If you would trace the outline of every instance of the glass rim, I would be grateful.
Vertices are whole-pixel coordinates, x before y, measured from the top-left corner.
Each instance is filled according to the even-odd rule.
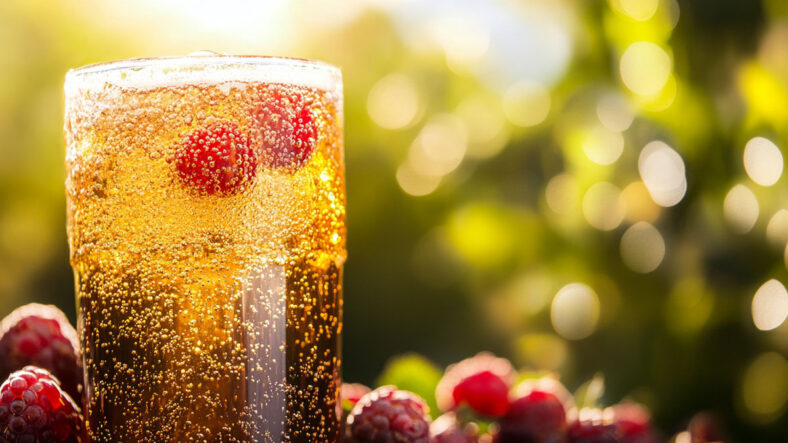
[[[338,67],[319,60],[277,56],[249,55],[230,55],[213,53],[184,55],[131,58],[93,63],[70,69],[66,74],[66,84],[73,82],[83,87],[97,84],[114,83],[123,86],[140,88],[162,86],[172,83],[216,83],[236,81],[249,81],[272,82],[314,86],[320,89],[341,89],[342,73]]]

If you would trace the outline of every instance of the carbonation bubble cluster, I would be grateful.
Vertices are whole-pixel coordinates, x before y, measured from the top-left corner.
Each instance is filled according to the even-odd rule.
[[[100,67],[69,73],[66,84],[66,110],[68,233],[80,315],[78,327],[85,361],[88,433],[94,441],[119,442],[281,442],[336,441],[339,426],[338,397],[341,360],[341,276],[345,253],[345,199],[342,142],[341,86],[338,71],[308,62],[210,57],[145,61],[131,67]]]

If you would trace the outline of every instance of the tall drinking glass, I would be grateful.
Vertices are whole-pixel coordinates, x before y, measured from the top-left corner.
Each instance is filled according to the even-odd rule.
[[[345,259],[345,209],[341,74],[337,68],[314,61],[261,57],[193,56],[120,61],[83,67],[67,73],[65,87],[66,187],[69,243],[79,312],[78,328],[83,351],[87,426],[92,440],[111,442],[261,441],[326,442],[338,439],[342,312],[342,265]]]

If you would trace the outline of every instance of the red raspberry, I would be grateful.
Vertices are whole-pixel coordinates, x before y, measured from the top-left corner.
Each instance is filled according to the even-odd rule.
[[[264,150],[262,162],[269,167],[297,170],[304,166],[310,158],[313,152],[318,133],[317,125],[309,105],[302,94],[295,92],[285,94],[278,90],[264,94],[263,104],[256,109],[255,116],[262,132]]]
[[[655,443],[661,440],[652,429],[650,414],[646,408],[639,404],[632,402],[624,402],[617,405],[607,408],[607,415],[611,415],[618,428],[621,437],[620,443]]]
[[[452,412],[448,412],[435,419],[430,427],[431,438],[430,443],[476,443],[479,441],[478,436],[478,426],[470,422],[464,426],[458,422],[456,415]]]
[[[351,407],[355,405],[362,397],[371,391],[370,388],[364,385],[356,383],[342,383],[340,390],[340,396],[344,404],[345,403],[349,403]]]
[[[594,421],[578,420],[570,424],[567,430],[568,443],[619,443],[618,429],[616,425],[612,423],[604,423],[600,421]]]
[[[554,380],[546,378],[535,381],[526,382],[518,387],[519,397],[511,403],[509,410],[500,420],[500,429],[495,439],[495,443],[560,443],[566,440],[567,399],[563,393],[559,391],[560,384]]]
[[[688,426],[688,430],[690,434],[692,443],[701,443],[724,442],[729,441],[721,425],[719,420],[714,414],[707,412],[702,412],[695,415],[691,420]]]
[[[37,304],[28,304],[15,310],[0,322],[0,380],[4,379],[12,372],[28,365],[34,365],[45,369],[55,374],[62,383],[63,388],[74,398],[81,398],[82,373],[77,334],[63,313],[57,307]]]
[[[27,366],[22,370],[14,372],[0,387],[0,441],[17,442],[65,442],[74,443],[86,441],[83,423],[79,409],[68,394],[61,390],[56,378],[45,370],[32,366]]]
[[[465,404],[478,414],[489,417],[499,417],[505,414],[509,406],[509,390],[513,381],[515,372],[511,365],[506,359],[498,358],[491,354],[483,352],[449,367],[436,388],[436,398],[440,409],[445,411],[454,410]]]
[[[241,191],[253,182],[257,166],[257,155],[248,137],[242,133],[233,122],[219,122],[194,130],[185,137],[174,159],[178,175],[185,184],[203,194],[231,195]]]
[[[393,386],[384,386],[370,392],[360,399],[353,409],[348,417],[344,442],[349,443],[361,443],[365,442],[386,443],[429,443],[429,426],[428,409],[423,400],[415,394],[405,391],[396,390]]]

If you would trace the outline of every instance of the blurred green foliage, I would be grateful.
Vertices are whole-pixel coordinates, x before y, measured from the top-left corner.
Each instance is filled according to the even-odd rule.
[[[434,364],[423,357],[416,354],[406,354],[391,359],[377,380],[376,386],[392,385],[404,390],[415,393],[423,398],[427,403],[434,418],[439,410],[435,398],[435,390],[443,372]]]
[[[152,1],[7,0],[0,3],[0,289],[0,315],[27,301],[53,302],[75,317],[64,220],[62,116],[62,82],[66,70],[86,63],[127,57],[189,53],[197,49],[321,58],[344,70],[349,239],[345,281],[344,372],[348,380],[371,383],[392,355],[416,351],[443,365],[487,349],[508,357],[525,369],[558,372],[572,390],[599,372],[605,374],[605,403],[630,396],[651,406],[658,424],[669,432],[701,408],[719,411],[739,441],[774,442],[788,434],[788,324],[779,318],[787,303],[779,288],[788,281],[784,256],[788,230],[786,181],[773,153],[788,145],[788,8],[783,0],[613,0],[427,1],[415,0],[218,2]],[[755,298],[756,291],[771,278],[783,283]],[[402,380],[393,369],[382,376],[385,381]],[[752,146],[752,163],[746,163],[745,146]]]

